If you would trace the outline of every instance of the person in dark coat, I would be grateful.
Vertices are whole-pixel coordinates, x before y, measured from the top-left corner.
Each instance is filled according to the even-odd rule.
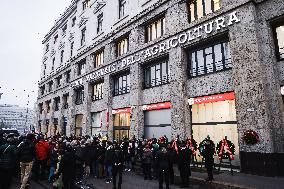
[[[118,144],[115,144],[113,155],[112,162],[112,169],[113,185],[113,189],[121,189],[122,181],[123,163],[124,162],[122,150],[119,146]],[[118,183],[116,186],[117,174],[118,176]]]
[[[109,141],[109,146],[107,148],[105,153],[105,157],[104,161],[106,173],[106,183],[110,183],[112,178],[112,164],[113,152],[114,152],[112,143],[110,142]]]
[[[151,163],[153,159],[153,157],[151,149],[150,150],[149,145],[146,145],[143,152],[142,158],[143,170],[144,176],[144,180],[150,179],[151,180],[152,180],[151,167]]]
[[[168,144],[167,148],[169,155],[169,172],[170,184],[174,184],[174,171],[173,166],[176,160],[177,153],[175,149],[170,145],[172,144]]]
[[[17,148],[14,144],[15,141],[14,136],[15,135],[12,135],[8,136],[6,143],[0,146],[0,158],[1,156],[0,163],[0,188],[3,189],[9,189],[11,185],[12,181],[12,177],[15,170],[15,166],[17,162],[17,158],[16,160],[17,154]]]
[[[204,146],[204,151],[205,157],[204,155],[205,161],[205,166],[207,170],[208,175],[208,179],[207,177],[206,181],[212,181],[213,179],[213,174],[214,158],[214,145],[213,141],[212,141],[209,139],[207,139]]]
[[[188,148],[186,146],[183,142],[180,146],[180,150],[178,156],[178,166],[180,173],[181,179],[181,183],[180,187],[182,188],[186,188],[189,187],[189,182],[190,170],[191,152],[192,151]]]
[[[24,139],[18,146],[18,155],[20,163],[21,175],[21,189],[24,189],[28,183],[30,175],[31,174],[33,165],[36,159],[36,154],[35,145],[33,141],[35,137],[34,136],[33,134],[28,134]]]
[[[157,153],[156,158],[158,169],[159,187],[159,189],[162,189],[163,187],[163,180],[165,180],[166,188],[167,189],[169,189],[169,159],[169,154],[164,143],[160,145],[160,149]]]
[[[62,188],[67,189],[72,189],[74,188],[74,184],[76,177],[76,158],[75,153],[71,146],[68,146],[67,145],[65,154],[63,155],[59,165],[58,175],[62,174],[62,179],[64,187]]]

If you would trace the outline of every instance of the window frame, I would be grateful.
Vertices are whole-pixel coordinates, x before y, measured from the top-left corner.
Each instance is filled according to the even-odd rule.
[[[280,19],[277,21],[273,23],[272,22],[272,27],[273,39],[275,47],[275,54],[278,62],[279,61],[283,61],[284,59],[284,55],[283,53],[283,58],[281,58],[280,49],[278,42],[277,34],[276,30],[277,28],[283,26],[284,28],[284,24],[283,17],[280,17],[283,19]],[[284,47],[282,47],[283,49],[284,51]]]
[[[116,53],[117,57],[121,56],[125,54],[129,51],[129,34],[127,34],[119,38],[116,42]],[[124,42],[124,44],[127,42],[126,51],[127,52],[124,52],[125,46],[122,47],[124,48],[121,48],[122,42]],[[123,52],[119,51],[121,50],[119,49],[123,49]]]
[[[122,73],[113,77],[113,96],[117,96],[125,94],[130,93],[130,72],[124,72],[126,73]],[[120,80],[121,82],[121,84],[120,84]],[[121,85],[122,85],[123,86],[119,86]],[[129,84],[128,82],[129,80]],[[124,85],[125,83],[125,87]]]
[[[54,111],[59,111],[60,101],[60,97],[56,97],[55,99],[54,97]]]
[[[210,74],[212,74],[223,71],[232,69],[233,67],[231,57],[229,44],[229,40],[226,36],[226,38],[222,37],[224,38],[215,39],[213,43],[205,43],[194,46],[189,49],[187,49],[187,68],[188,68],[187,72],[188,78],[193,78],[203,76]],[[195,60],[198,66],[198,60],[197,62],[196,60],[197,54],[198,51],[203,51],[204,72],[205,73],[201,74],[198,73],[199,69],[198,70],[196,66],[195,76],[193,76],[192,66],[192,53],[196,52],[195,53]],[[215,51],[214,46],[221,44],[221,51],[222,63],[223,69],[219,70],[217,70],[215,58],[216,58],[216,53],[214,53]],[[212,61],[213,71],[208,73],[206,61],[206,57],[208,54],[205,57],[205,50],[209,48],[212,47]],[[225,56],[226,52],[225,51],[225,45],[226,43],[228,48],[229,46],[229,50],[228,52],[230,57],[228,60]],[[230,67],[226,68],[226,64],[228,64],[232,66]],[[226,63],[226,61],[227,59],[228,63]]]
[[[208,14],[215,12],[221,8],[221,0],[217,0],[219,1],[219,5],[218,9],[216,9],[215,4],[215,0],[189,0],[191,1],[187,2],[188,15],[188,19],[189,23],[190,23],[201,18],[202,17],[206,16]],[[202,8],[202,16],[199,17],[198,12],[198,3],[196,2],[201,1],[202,1],[201,4],[202,7],[200,9]],[[211,12],[206,13],[206,3],[207,1],[211,1]],[[192,21],[192,16],[191,7],[192,3],[194,7],[193,14],[194,18]]]
[[[93,53],[92,53],[91,57],[92,56],[93,65],[95,69],[101,67],[104,63],[104,48],[101,49]],[[101,61],[98,61],[99,60]]]
[[[86,66],[85,68],[86,64],[86,59],[81,60],[79,63],[78,61],[77,68],[77,75],[79,76],[85,74],[86,70]]]
[[[83,104],[84,100],[84,87],[80,87],[80,88],[75,89],[75,105],[79,105]]]
[[[63,95],[63,104],[64,102],[63,107],[64,109],[68,109],[68,105],[69,93],[67,93]]]
[[[80,43],[82,47],[85,43],[86,39],[86,27],[85,27],[81,29],[81,38],[80,42],[82,43]]]
[[[149,64],[145,65],[143,69],[143,89],[146,89],[156,87],[170,83],[169,82],[169,63],[168,59],[161,59],[163,60],[158,60]],[[165,64],[166,68],[166,76],[163,75],[163,64]],[[154,72],[155,77],[156,78],[152,79],[152,74],[151,72],[153,67],[154,67],[155,73]],[[160,72],[160,77],[157,77],[157,72]],[[159,81],[156,81],[160,79],[160,83],[159,84],[155,84]],[[153,79],[155,83],[154,85],[152,85],[152,83]],[[159,69],[157,69],[157,67],[159,64]],[[166,77],[165,81],[164,82],[164,77]]]
[[[60,57],[60,63],[62,64],[63,63],[64,55],[64,50],[61,50]]]
[[[75,15],[72,19],[72,22],[71,27],[74,27],[76,23],[76,17]]]
[[[70,57],[74,56],[73,55],[74,46],[74,42],[73,40],[70,44]]]
[[[145,43],[155,40],[161,37],[165,34],[165,15],[163,14],[159,16],[147,23],[147,25],[145,27]],[[156,37],[153,40],[153,35],[152,37],[153,32],[152,27],[154,24],[155,28]],[[161,23],[160,27],[161,33],[159,37],[158,35],[158,22],[161,21]]]
[[[102,33],[103,32],[102,27],[103,29],[103,13],[102,13],[98,15],[97,18],[97,34]]]
[[[126,0],[119,0],[119,19],[123,18],[125,15]]]
[[[97,101],[103,99],[104,91],[104,81],[101,81],[91,84],[92,88],[92,101]],[[98,91],[98,86],[101,85],[100,88],[101,86],[99,93],[97,92],[98,94],[95,93],[95,85],[96,87],[96,91]]]

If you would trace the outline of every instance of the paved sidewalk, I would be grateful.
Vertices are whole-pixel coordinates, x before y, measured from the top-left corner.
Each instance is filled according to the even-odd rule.
[[[214,174],[214,181],[212,181],[212,185],[218,186],[219,187],[224,186],[224,188],[228,188],[257,189],[284,189],[284,177],[268,177],[253,175],[241,173],[234,172],[234,175],[232,176],[229,171],[225,171],[219,174]],[[191,179],[196,181],[203,182],[207,182],[203,179],[207,177],[207,173],[196,172],[192,172],[192,174]]]

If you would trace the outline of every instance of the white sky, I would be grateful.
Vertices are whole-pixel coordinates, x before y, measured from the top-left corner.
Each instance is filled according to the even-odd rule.
[[[0,100],[0,104],[15,104],[25,107],[28,105],[32,109],[37,98],[38,88],[37,84],[40,78],[40,71],[43,53],[43,47],[41,43],[44,37],[55,23],[55,19],[58,19],[64,11],[66,7],[70,5],[71,0],[10,0],[6,1],[2,0],[0,7],[0,88],[0,93],[4,93],[3,94]]]

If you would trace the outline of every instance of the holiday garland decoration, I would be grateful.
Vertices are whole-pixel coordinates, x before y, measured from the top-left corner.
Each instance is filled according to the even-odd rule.
[[[229,140],[226,139],[226,137],[220,141],[219,142],[216,147],[217,153],[219,157],[219,159],[227,159],[234,160],[235,149],[235,145]]]
[[[192,152],[193,155],[196,156],[197,146],[197,142],[192,138],[187,138],[186,142],[186,146],[190,148]]]
[[[206,142],[209,141],[213,149],[215,149],[215,145],[213,141],[209,139],[211,138],[208,137],[206,138],[201,142],[200,143],[198,149],[200,153],[200,155],[204,157],[205,155],[205,150],[204,152]]]
[[[259,136],[255,131],[251,130],[249,130],[245,131],[245,132],[242,139],[243,139],[244,142],[248,145],[254,145],[260,141]]]

